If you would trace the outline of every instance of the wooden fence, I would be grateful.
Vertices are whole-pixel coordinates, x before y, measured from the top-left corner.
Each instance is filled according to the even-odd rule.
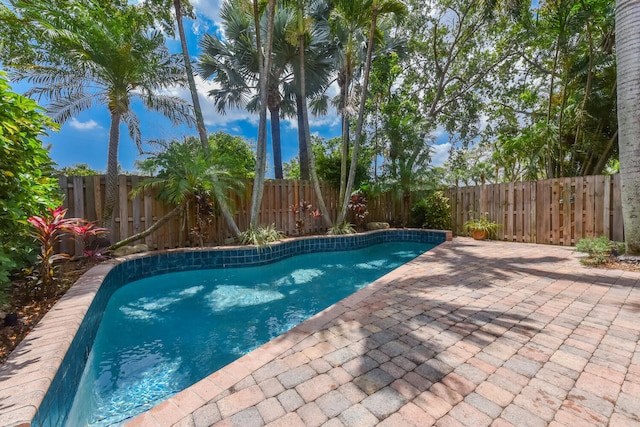
[[[153,191],[147,191],[130,199],[131,190],[145,177],[122,175],[118,177],[118,198],[114,212],[115,218],[115,230],[113,230],[113,242],[133,235],[146,229],[174,208],[157,199]],[[297,235],[296,218],[290,207],[301,201],[306,201],[316,208],[317,202],[313,188],[309,181],[281,180],[266,180],[263,199],[259,215],[258,223],[264,225],[275,224],[276,228],[288,235]],[[65,196],[64,207],[68,208],[67,217],[78,217],[93,221],[100,221],[103,213],[105,186],[105,176],[59,177],[59,184]],[[188,211],[174,218],[140,243],[145,243],[152,249],[163,249],[198,245],[198,239],[191,231],[196,223],[193,206]],[[366,221],[381,221],[394,222],[398,216],[406,215],[405,209],[390,195],[383,195],[368,204],[369,214]],[[248,227],[252,182],[247,181],[240,195],[230,193],[230,206],[234,214],[234,218],[241,231]],[[215,214],[207,227],[205,245],[222,245],[230,235],[222,216]],[[337,190],[326,184],[320,184],[324,200],[331,216],[335,219],[339,206]],[[314,218],[309,211],[304,217],[304,234],[322,233],[327,230],[321,218]],[[81,253],[80,242],[73,243],[68,240],[62,242],[61,251],[72,254]],[[354,223],[354,217],[349,218]]]
[[[500,224],[497,237],[501,240],[521,242],[563,245],[573,245],[582,238],[604,236],[616,241],[623,241],[623,226],[619,175],[607,175],[553,179],[534,182],[521,182],[469,187],[450,188],[449,193],[452,217],[452,230],[455,235],[468,235],[463,224],[471,218],[485,213],[492,220]]]

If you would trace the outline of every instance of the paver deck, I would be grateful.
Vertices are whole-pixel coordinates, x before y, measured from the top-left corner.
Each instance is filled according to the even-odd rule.
[[[640,272],[584,268],[571,248],[456,238],[425,254],[226,367],[126,424],[130,426],[409,426],[640,426]]]

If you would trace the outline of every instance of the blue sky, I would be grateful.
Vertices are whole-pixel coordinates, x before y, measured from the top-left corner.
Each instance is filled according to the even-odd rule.
[[[68,166],[79,163],[85,163],[95,170],[102,171],[106,170],[106,164],[109,122],[109,115],[106,106],[97,106],[66,122],[58,132],[51,132],[48,137],[43,138],[44,145],[49,146],[52,159],[61,167]],[[229,110],[223,115],[216,112],[213,102],[205,94],[214,87],[212,82],[197,78],[197,84],[206,127],[209,132],[223,131],[233,135],[239,135],[255,143],[257,136],[258,115],[241,110]],[[185,25],[191,57],[197,57],[199,53],[198,41],[204,33],[219,33],[218,18],[219,0],[191,0],[197,11],[198,18],[194,21],[185,20]],[[181,139],[186,135],[196,135],[195,129],[184,126],[174,127],[169,120],[157,113],[148,112],[140,105],[132,105],[140,117],[142,134],[144,141],[159,139]],[[329,138],[341,135],[340,119],[334,109],[327,116],[317,117],[310,116],[311,133]],[[282,157],[284,162],[297,155],[298,140],[296,118],[281,120]],[[140,159],[137,147],[129,137],[126,128],[122,125],[119,149],[119,161],[123,170],[135,171],[134,161]],[[441,135],[434,149],[434,166],[446,161],[448,146],[446,136]],[[175,88],[168,92],[192,101],[186,88]],[[269,176],[273,176],[271,150],[270,129],[268,129]],[[29,88],[25,83],[13,82],[14,90],[22,93]],[[179,52],[179,41],[169,39],[168,46],[172,51]],[[336,94],[338,90],[331,88]],[[146,146],[147,152],[151,148]]]

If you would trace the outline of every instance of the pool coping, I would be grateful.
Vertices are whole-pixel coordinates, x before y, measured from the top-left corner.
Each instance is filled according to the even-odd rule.
[[[226,246],[210,248],[181,248],[150,252],[115,258],[93,267],[80,278],[41,320],[15,349],[0,370],[0,419],[5,426],[30,426],[77,333],[104,280],[115,267],[125,262],[155,255],[189,252],[219,251],[240,249],[245,250],[247,246]],[[188,397],[194,395],[193,388],[200,390],[197,396],[208,395],[220,388],[224,390],[233,385],[251,369],[262,366],[293,346],[319,327],[343,313],[351,306],[365,298],[385,283],[379,280],[315,315],[290,331],[276,338],[160,404],[152,409],[153,413],[177,406],[181,413],[194,405]],[[288,238],[274,244],[274,246],[297,240],[325,238],[334,238],[334,236],[306,236],[298,238]],[[426,232],[444,233],[446,242],[452,239],[452,231],[432,230],[420,230]],[[354,235],[359,236],[383,232],[386,230],[376,230]],[[143,412],[135,421],[148,414]]]

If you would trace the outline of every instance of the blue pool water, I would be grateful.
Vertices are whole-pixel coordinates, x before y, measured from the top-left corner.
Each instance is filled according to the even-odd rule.
[[[148,409],[293,327],[320,311],[435,246],[431,244],[408,242],[390,242],[350,251],[325,252],[301,255],[262,266],[186,271],[150,277],[132,282],[118,289],[109,300],[67,420],[67,426],[90,425],[100,426],[118,424]]]

